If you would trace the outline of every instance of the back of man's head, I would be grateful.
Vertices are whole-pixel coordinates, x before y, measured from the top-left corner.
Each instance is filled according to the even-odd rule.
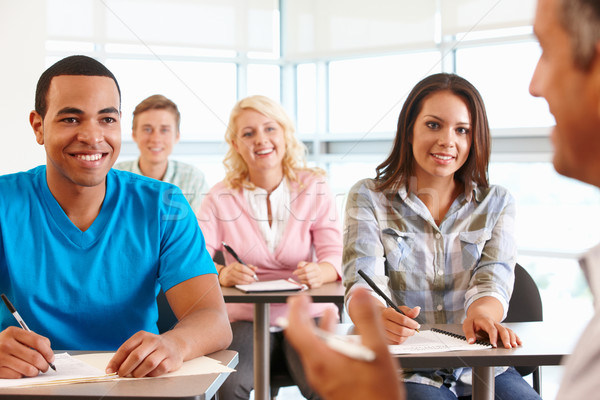
[[[101,76],[113,79],[119,93],[119,99],[121,96],[120,88],[116,79],[112,72],[101,63],[91,57],[80,55],[73,55],[65,58],[57,62],[48,68],[40,77],[37,84],[35,99],[35,111],[44,118],[47,111],[47,95],[52,79],[57,76],[67,75],[82,76]]]

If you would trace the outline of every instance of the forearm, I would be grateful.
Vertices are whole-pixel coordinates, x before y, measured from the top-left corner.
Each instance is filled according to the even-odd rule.
[[[227,317],[227,313],[213,308],[207,308],[194,311],[180,320],[178,324],[171,330],[162,334],[176,342],[181,351],[184,361],[225,349],[230,345],[232,338],[232,334],[230,324]]]
[[[327,262],[319,262],[318,265],[321,272],[323,283],[332,282],[337,281],[339,276],[338,272],[334,266],[331,263]]]
[[[226,348],[231,343],[232,335],[226,308],[217,278],[214,274],[205,274],[185,281],[168,290],[165,294],[172,309],[179,321],[174,328],[162,335],[176,342],[185,360]]]
[[[468,308],[466,313],[468,319],[474,319],[478,317],[483,317],[490,318],[496,322],[500,322],[504,314],[504,310],[502,305],[500,301],[493,297],[489,296],[485,296],[478,299],[473,302]]]

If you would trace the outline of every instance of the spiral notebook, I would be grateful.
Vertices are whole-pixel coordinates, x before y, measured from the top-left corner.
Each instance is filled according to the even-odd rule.
[[[404,343],[397,345],[388,345],[389,349],[392,354],[413,354],[435,352],[457,351],[466,350],[475,350],[492,348],[491,344],[485,341],[478,340],[473,344],[469,344],[466,340],[465,336],[460,335],[440,329],[433,328],[429,330],[423,330],[408,338]]]

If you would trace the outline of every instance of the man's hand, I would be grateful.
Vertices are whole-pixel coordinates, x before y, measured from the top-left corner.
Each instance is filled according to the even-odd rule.
[[[310,301],[306,295],[293,296],[288,301],[290,306],[288,318],[289,324],[285,332],[286,337],[299,353],[309,383],[326,400],[369,399],[375,396],[379,399],[386,400],[405,399],[404,387],[400,385],[399,376],[400,372],[399,367],[390,355],[385,341],[380,314],[371,295],[363,289],[357,289],[352,300],[356,309],[354,320],[362,335],[362,343],[376,352],[376,360],[369,362],[353,359],[331,349],[314,334],[314,324],[309,312]],[[324,329],[331,330],[335,319],[333,312],[324,316],[321,324]]]
[[[169,337],[169,332],[162,335],[157,335],[144,331],[140,331],[127,340],[117,351],[107,366],[106,373],[110,373],[117,372],[119,376],[131,376],[135,377],[154,376],[159,376],[175,370],[179,369],[183,363],[183,352],[179,345],[174,339]]]
[[[54,354],[51,348],[50,342],[47,338],[30,331],[15,327],[9,327],[0,333],[0,378],[17,378],[37,376],[40,372],[46,372],[49,367],[48,363],[54,361]]]

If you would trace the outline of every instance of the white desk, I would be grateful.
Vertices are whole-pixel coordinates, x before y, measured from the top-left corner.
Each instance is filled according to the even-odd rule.
[[[445,368],[468,367],[473,368],[473,400],[494,400],[494,366],[529,366],[558,365],[571,353],[579,334],[580,330],[569,330],[565,338],[565,329],[560,329],[555,325],[543,322],[505,323],[523,340],[523,346],[511,349],[499,348],[482,350],[396,355],[402,367],[409,368]],[[435,327],[457,333],[462,334],[462,325],[423,325],[422,329],[427,329]]]
[[[0,399],[22,400],[39,399],[54,399],[83,400],[100,399],[115,400],[150,399],[154,400],[165,399],[196,400],[211,399],[230,373],[215,373],[209,374],[137,380],[123,380],[103,382],[21,388],[12,388],[0,389]],[[234,368],[238,362],[238,353],[229,349],[213,353],[207,356],[219,361],[229,367]]]

